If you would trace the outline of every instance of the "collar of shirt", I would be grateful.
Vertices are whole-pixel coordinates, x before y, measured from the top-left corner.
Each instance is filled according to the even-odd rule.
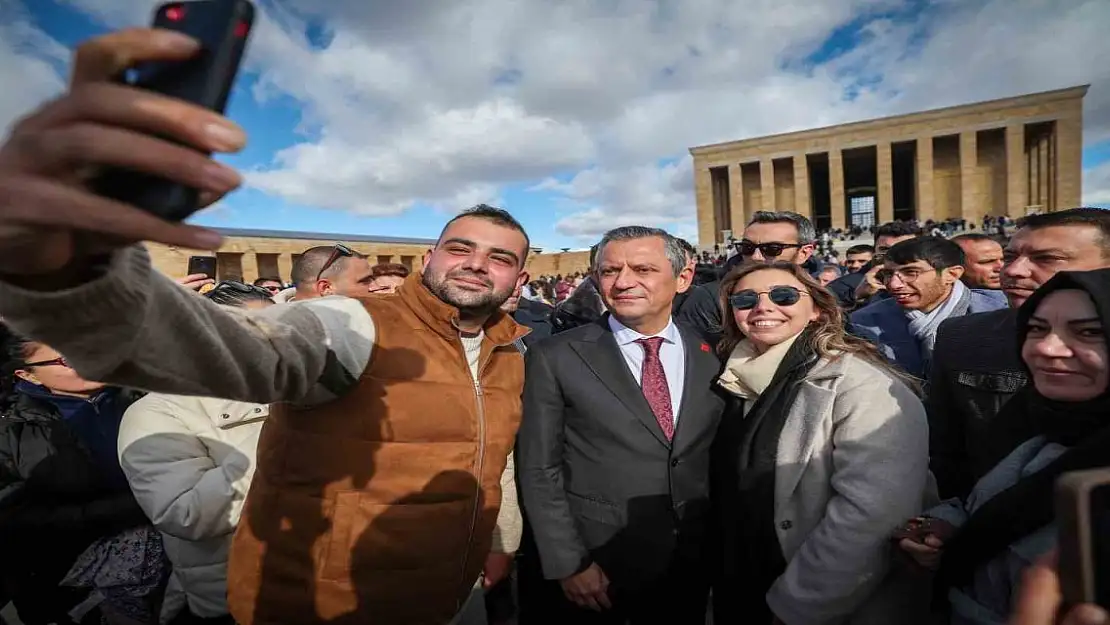
[[[641,338],[650,338],[656,336],[664,338],[665,342],[673,344],[679,344],[681,340],[681,336],[679,330],[671,318],[664,329],[657,333],[650,335],[644,335],[624,325],[613,316],[609,315],[608,320],[609,326],[618,345],[623,346],[630,344]]]

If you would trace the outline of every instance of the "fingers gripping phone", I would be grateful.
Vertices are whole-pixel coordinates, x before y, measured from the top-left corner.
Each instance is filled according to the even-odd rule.
[[[198,0],[163,4],[155,12],[152,27],[180,32],[199,40],[203,49],[192,59],[180,62],[147,62],[134,67],[122,80],[129,85],[186,101],[223,114],[240,65],[254,20],[254,8],[250,0]],[[154,176],[137,172],[114,169],[104,172],[93,184],[99,195],[138,207],[168,220],[181,221],[199,209],[199,192],[195,189]]]
[[[211,256],[190,256],[188,263],[187,275],[198,275],[202,274],[211,279],[216,279],[217,259]]]
[[[1062,593],[1065,604],[1093,603],[1110,610],[1110,468],[1063,474],[1056,484],[1056,513],[1059,532],[1059,573]]]

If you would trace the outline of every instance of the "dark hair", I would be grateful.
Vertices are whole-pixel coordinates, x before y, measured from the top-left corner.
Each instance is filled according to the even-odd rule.
[[[875,228],[873,235],[876,240],[880,237],[892,237],[919,236],[921,233],[920,228],[908,222],[896,221],[892,221],[881,225]]]
[[[506,210],[488,205],[483,203],[466,209],[448,221],[441,232],[439,237],[440,241],[447,229],[455,222],[463,218],[478,218],[516,231],[523,235],[525,239],[524,255],[520,260],[521,266],[523,266],[531,247],[529,236],[522,225]]]
[[[308,286],[316,281],[317,277],[321,275],[321,269],[331,256],[335,248],[334,244],[325,246],[316,246],[305,250],[292,266],[291,281],[298,287]],[[344,255],[337,258],[327,270],[323,272],[323,276],[330,276],[341,272],[345,265],[349,256]],[[355,258],[364,259],[368,257],[355,251]]]
[[[692,257],[697,257],[697,251],[695,247],[684,239],[680,238],[676,238],[676,239],[680,246],[684,249],[686,253]]]
[[[3,340],[2,351],[3,363],[0,369],[0,409],[6,408],[12,397],[17,380],[15,372],[23,367],[34,350],[37,343],[25,337],[16,334],[8,330],[5,325],[2,329]]]
[[[732,312],[729,299],[736,285],[747,275],[767,270],[778,270],[788,273],[801,283],[812,299],[819,318],[811,322],[812,330],[809,336],[814,350],[820,358],[835,359],[844,354],[851,354],[860,358],[910,387],[915,392],[920,392],[920,385],[918,380],[890,364],[873,343],[848,333],[845,329],[844,314],[835,295],[819,285],[815,278],[800,266],[790,262],[778,261],[767,263],[748,261],[731,271],[722,279],[719,289],[719,303],[721,314],[723,336],[717,347],[718,352],[723,358],[727,358],[739,342],[744,338]]]
[[[374,278],[386,276],[393,276],[402,278],[406,278],[410,272],[404,265],[397,263],[381,263],[372,267],[372,275]]]
[[[801,245],[813,244],[816,240],[816,233],[812,221],[806,217],[798,213],[790,211],[765,211],[761,210],[754,213],[747,226],[763,223],[788,223],[794,226],[797,232],[797,243]]]
[[[874,246],[865,244],[857,244],[859,245],[854,245],[848,248],[845,253],[847,255],[857,254],[868,253],[874,254],[875,250]]]
[[[961,248],[955,243],[942,237],[932,236],[925,236],[903,241],[890,248],[885,257],[885,261],[900,265],[908,264],[918,261],[924,261],[938,271],[949,267],[966,265],[966,258]]]
[[[967,233],[965,234],[961,234],[951,238],[949,240],[957,243],[961,241],[981,242],[984,241],[997,242],[995,238],[989,235],[978,233]]]
[[[283,284],[279,278],[267,277],[259,277],[253,282],[253,286],[261,287],[263,283],[268,282],[276,282],[279,284]]]
[[[242,307],[251,302],[265,302],[274,303],[270,293],[260,287],[249,285],[235,281],[226,280],[221,282],[205,294],[208,299],[219,305],[234,307]]]
[[[1097,228],[1101,234],[1099,242],[1104,256],[1110,257],[1110,210],[1088,207],[1081,207],[1058,211],[1026,216],[1017,220],[1017,228],[1035,230],[1049,227],[1062,226],[1089,226]]]

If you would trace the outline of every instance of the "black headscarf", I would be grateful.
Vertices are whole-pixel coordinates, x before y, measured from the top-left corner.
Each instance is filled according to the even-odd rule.
[[[946,545],[938,578],[940,588],[965,585],[977,569],[994,558],[1010,545],[1052,522],[1054,517],[1054,488],[1057,478],[1064,472],[1110,466],[1110,388],[1104,389],[1098,397],[1082,402],[1066,402],[1050,399],[1040,394],[1031,382],[1006,404],[998,419],[1012,425],[1014,433],[1024,441],[1039,435],[1069,447],[1061,456],[1039,471],[1024,478],[992,498],[976,511]],[[1025,344],[1030,319],[1047,296],[1055,291],[1072,289],[1084,291],[1091,299],[1105,331],[1110,332],[1110,269],[1083,272],[1063,272],[1056,275],[1032,295],[1018,310],[1018,350]],[[1110,351],[1110,335],[1103,336]]]

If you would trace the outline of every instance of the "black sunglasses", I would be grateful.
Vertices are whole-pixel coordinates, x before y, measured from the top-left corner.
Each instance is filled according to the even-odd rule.
[[[776,286],[768,291],[760,292],[750,289],[743,290],[730,295],[728,299],[731,306],[737,310],[749,310],[755,307],[758,303],[760,295],[766,293],[772,303],[778,306],[790,306],[796,304],[805,293],[794,286]]]
[[[801,248],[802,244],[772,243],[766,243],[758,244],[744,240],[737,244],[737,249],[742,256],[748,257],[753,255],[758,249],[765,258],[775,258],[782,254],[786,249]]]
[[[64,357],[58,357],[58,358],[42,361],[33,362],[24,364],[24,366],[30,368],[34,367],[57,366],[69,367],[68,363]]]
[[[322,266],[316,278],[319,281],[323,273],[329,269],[340,257],[354,257],[358,255],[356,252],[344,244],[336,242],[334,245],[331,253],[327,260]]]

